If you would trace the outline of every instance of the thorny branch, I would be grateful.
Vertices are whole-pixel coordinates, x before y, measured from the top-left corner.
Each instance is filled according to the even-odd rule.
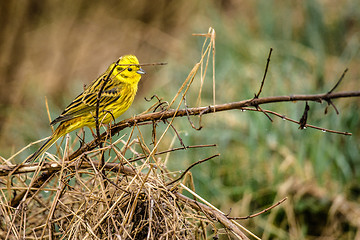
[[[191,115],[210,114],[216,112],[227,111],[237,109],[243,110],[247,107],[254,107],[258,105],[280,102],[309,101],[321,103],[330,99],[346,98],[351,97],[360,97],[360,91],[349,91],[345,92],[327,93],[322,94],[300,95],[279,96],[267,97],[255,99],[251,99],[235,102],[220,104],[214,106],[198,107],[177,110],[171,109],[165,111],[143,114],[122,121],[112,126],[109,130],[111,137],[124,129],[132,126],[136,124],[141,125],[151,124],[154,121],[168,119],[174,117],[179,117]],[[99,146],[97,140],[94,140],[86,144],[70,155],[68,159],[72,160],[84,153],[92,150]],[[326,132],[340,133],[346,135],[352,135],[349,133],[345,133],[321,128],[313,126],[307,124],[306,126],[322,130],[326,130]],[[262,110],[278,116],[289,121],[285,116],[269,110]],[[106,132],[100,135],[100,139],[105,139],[108,133]],[[260,111],[259,110],[248,108],[246,110]],[[300,123],[294,120],[291,121],[300,125]]]
[[[189,115],[210,114],[215,112],[227,111],[237,109],[242,109],[245,107],[253,107],[257,105],[279,102],[309,101],[319,102],[320,103],[328,99],[332,99],[352,97],[360,97],[360,91],[351,91],[347,92],[340,92],[328,94],[328,93],[323,94],[301,95],[279,96],[259,98],[257,99],[252,99],[235,102],[220,104],[214,106],[198,107],[183,109],[175,110],[171,109],[164,111],[144,114],[136,116],[130,119],[124,120],[112,126],[111,131],[111,136],[126,128],[134,125],[135,124],[149,124],[153,121],[166,119],[174,117],[180,117]],[[77,150],[74,154],[70,156],[70,160],[78,156],[85,151],[87,151],[94,148],[95,143],[93,141],[88,144],[88,150],[86,146],[82,148]],[[104,133],[100,136],[103,138],[105,137],[106,133]]]
[[[351,91],[347,92],[327,93],[322,94],[302,95],[279,96],[259,98],[257,99],[252,99],[229,103],[221,104],[213,106],[202,107],[174,110],[172,109],[164,111],[144,114],[136,116],[136,117],[124,120],[112,126],[109,130],[111,137],[126,128],[136,124],[139,125],[150,124],[154,121],[166,119],[174,117],[180,117],[189,115],[210,114],[216,112],[227,111],[237,109],[246,109],[247,110],[260,111],[255,108],[246,108],[249,107],[254,107],[258,105],[279,102],[306,101],[322,102],[330,99],[334,99],[352,97],[360,97],[360,91]],[[96,139],[84,145],[68,157],[70,161],[89,151],[94,149],[99,146],[99,141]],[[346,135],[350,135],[352,134],[339,132],[337,131],[324,129],[306,124],[306,127],[316,128],[323,131],[335,133],[340,133]],[[294,120],[289,119],[282,115],[268,110],[262,110],[298,124],[301,124]],[[50,171],[47,173],[42,173],[41,178],[46,178],[51,176],[55,171]],[[105,132],[100,135],[101,139],[105,139],[109,133]]]

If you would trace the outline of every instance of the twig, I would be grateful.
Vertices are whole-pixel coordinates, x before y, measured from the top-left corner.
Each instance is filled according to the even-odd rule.
[[[262,91],[264,85],[268,70],[271,56],[271,54],[273,50],[271,47],[269,53],[267,60],[263,77],[259,90],[257,94],[255,94],[254,99],[258,99]],[[273,122],[272,118],[264,111],[262,109],[260,106],[256,105],[255,107],[265,114],[266,117],[272,122]]]
[[[174,148],[159,152],[155,153],[154,156],[163,154],[175,151],[187,149],[196,148],[198,148],[213,147],[218,146],[215,144],[211,144],[207,145],[192,145],[184,147]],[[147,156],[142,156],[144,157],[138,157],[134,159],[130,159],[127,161],[131,162],[129,163],[141,160],[147,158]]]
[[[166,121],[167,124],[171,124],[170,125],[174,131],[177,136],[177,138],[178,138],[181,145],[182,147],[186,149],[186,147],[182,140],[182,139],[179,134],[177,130],[176,129],[173,124],[172,124],[166,119],[163,120]]]
[[[102,84],[99,90],[97,97],[96,107],[95,116],[95,125],[96,129],[97,139],[99,142],[99,147],[102,148],[102,143],[100,135],[99,113],[101,95],[114,70],[118,65],[120,60],[120,57],[115,63],[113,67],[108,74],[105,79],[101,78],[100,81],[103,80]],[[100,165],[99,169],[101,169],[103,164],[104,164],[104,156],[102,153]],[[122,70],[123,71],[125,68]]]
[[[267,212],[283,203],[283,202],[287,200],[287,197],[283,198],[283,199],[279,201],[275,204],[257,213],[250,215],[249,215],[245,217],[228,217],[229,219],[238,220],[245,220],[247,219],[256,217],[262,214]]]
[[[345,76],[346,72],[347,74],[348,68],[346,68],[337,82],[333,88],[329,91],[328,90],[328,94],[331,94],[338,86],[341,82]]]
[[[189,116],[188,111],[187,113],[187,118],[192,128],[198,131],[202,129],[201,122],[201,118],[202,114],[199,114],[199,127],[196,127],[192,121],[191,122],[190,115]],[[186,97],[184,96],[183,95],[184,104],[186,112],[188,108],[186,101]]]
[[[308,127],[308,128],[312,128],[315,129],[320,130],[323,132],[327,132],[331,133],[344,135],[351,136],[352,134],[348,132],[345,132],[333,130],[328,129],[319,127],[313,125],[307,124],[305,124],[304,129]],[[276,112],[268,110],[263,110],[270,114],[274,115],[284,120],[286,120],[297,124],[300,125],[300,122],[297,121],[280,114]],[[243,110],[255,111],[259,111],[259,110],[252,108],[243,108]]]
[[[139,66],[153,66],[158,65],[162,66],[163,65],[167,65],[167,63],[165,62],[160,62],[156,63],[148,63],[134,64],[132,65]],[[127,63],[126,65],[128,65]]]
[[[271,56],[271,54],[273,50],[274,49],[270,48],[269,54],[268,56],[266,65],[265,70],[261,84],[260,88],[258,92],[254,97],[254,98],[258,98],[260,95],[262,91],[266,77],[268,70],[269,65]]]
[[[193,167],[204,162],[216,157],[220,156],[220,154],[216,154],[214,155],[209,157],[198,161],[190,165],[178,178],[166,184],[166,186],[168,186],[182,179],[189,170]]]
[[[347,68],[346,68],[341,76],[333,88],[329,91],[328,90],[328,94],[331,94],[339,85],[343,79],[345,75],[348,70]],[[335,105],[334,104],[331,100],[332,99],[324,99],[326,100],[328,104],[325,109],[324,112],[326,115],[328,111],[328,106],[330,106],[331,105],[334,109],[337,115],[338,113],[339,115],[339,112]]]
[[[260,111],[260,112],[264,113],[265,116],[272,122],[273,122],[272,118],[268,115],[266,111],[264,111],[260,106],[256,106],[254,107]]]

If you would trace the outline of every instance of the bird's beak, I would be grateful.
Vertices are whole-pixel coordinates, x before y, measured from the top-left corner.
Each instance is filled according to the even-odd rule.
[[[146,74],[146,73],[142,68],[138,68],[140,69],[136,72],[139,74]]]

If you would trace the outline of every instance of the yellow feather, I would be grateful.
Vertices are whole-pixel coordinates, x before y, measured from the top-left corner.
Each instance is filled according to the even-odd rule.
[[[68,133],[85,126],[92,128],[95,127],[95,119],[98,94],[106,79],[108,80],[105,85],[101,94],[99,108],[99,122],[106,124],[123,114],[131,105],[135,97],[141,76],[141,74],[146,73],[140,68],[138,59],[132,55],[125,55],[119,59],[118,64],[112,63],[106,71],[94,81],[79,95],[68,105],[60,116],[50,123],[52,125],[60,123],[50,138],[33,154],[25,162],[34,161],[44,152],[61,137]],[[109,75],[112,70],[111,77]]]

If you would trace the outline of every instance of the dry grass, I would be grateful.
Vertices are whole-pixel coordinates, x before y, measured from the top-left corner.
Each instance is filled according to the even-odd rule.
[[[99,149],[90,157],[82,157],[70,163],[63,164],[42,188],[27,192],[28,198],[20,203],[17,208],[10,208],[11,203],[6,201],[7,197],[5,195],[1,198],[2,204],[1,218],[5,220],[1,228],[1,238],[17,239],[22,237],[31,238],[50,238],[57,237],[67,239],[149,239],[192,239],[196,236],[206,236],[206,226],[213,221],[176,196],[177,188],[167,187],[165,180],[169,178],[164,174],[159,173],[153,165],[145,162],[135,167],[128,168],[126,173],[122,168],[122,164],[111,164],[107,165],[106,177],[102,176],[96,165],[95,156],[101,154]],[[14,181],[16,187],[10,187],[11,191],[22,191],[32,184],[20,186],[20,177]],[[123,154],[114,146],[107,150],[116,152],[119,160]],[[54,164],[47,169],[55,170]],[[3,189],[1,193],[6,194],[7,190]],[[36,178],[40,175],[36,174],[31,179]],[[145,170],[147,174],[140,174]]]

